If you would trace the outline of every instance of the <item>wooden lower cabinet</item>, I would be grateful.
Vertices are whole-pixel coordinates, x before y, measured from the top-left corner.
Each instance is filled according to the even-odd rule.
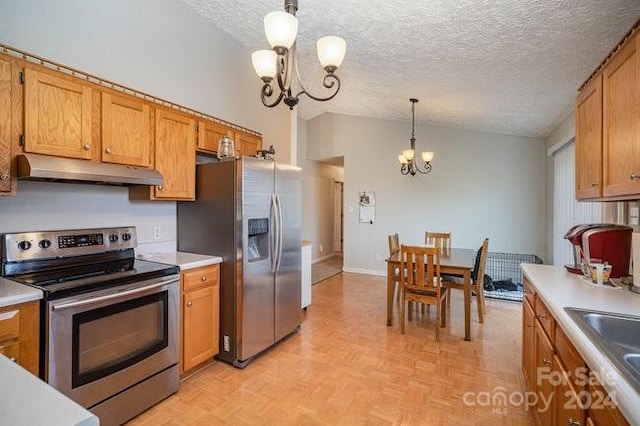
[[[556,403],[555,418],[554,425],[560,425],[576,426],[585,424],[586,413],[584,405],[584,401],[573,386],[571,379],[575,373],[567,370],[558,356],[554,356],[554,372],[557,374],[554,376],[559,383],[555,387]]]
[[[602,426],[625,426],[630,425],[616,406],[614,398],[610,398],[606,391],[588,369],[584,360],[570,341],[547,307],[525,277],[524,284],[527,293],[523,304],[522,367],[526,391],[534,392],[539,396],[538,403],[532,412],[537,424],[541,426],[579,426],[583,425]]]
[[[39,309],[39,301],[33,301],[0,308],[0,353],[17,363],[37,376],[39,372],[39,322],[40,318]]]
[[[183,373],[213,358],[219,351],[219,265],[211,265],[182,272],[182,345],[181,372]]]
[[[589,384],[590,404],[588,412],[588,416],[594,426],[628,426],[629,424],[615,404],[615,398],[609,396],[604,388],[593,374],[594,373],[590,373],[589,378]]]
[[[522,352],[522,367],[525,381],[529,388],[533,388],[535,384],[535,316],[532,308],[526,298],[523,304],[523,329]]]
[[[538,320],[536,320],[535,333],[535,346],[536,350],[535,363],[535,373],[534,378],[536,393],[543,397],[538,399],[538,403],[536,406],[536,411],[540,425],[552,425],[554,416],[556,398],[554,386],[554,381],[551,374],[553,367],[554,347]]]

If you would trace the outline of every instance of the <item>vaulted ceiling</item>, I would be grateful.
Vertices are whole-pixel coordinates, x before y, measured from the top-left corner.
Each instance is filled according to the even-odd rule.
[[[320,93],[320,83],[323,73],[315,52],[315,41],[323,35],[339,35],[347,41],[347,56],[338,73],[343,83],[340,93],[330,102],[316,102],[303,97],[297,107],[300,118],[309,119],[326,112],[390,119],[410,120],[410,97],[420,98],[416,108],[416,121],[420,122],[522,136],[546,137],[572,109],[576,90],[640,16],[640,0],[392,0],[299,0],[299,22],[298,49],[301,75],[307,87]],[[268,48],[262,21],[264,15],[273,10],[283,10],[283,0],[182,0],[187,5],[243,45],[253,48]],[[259,96],[259,81],[256,75],[256,96]]]

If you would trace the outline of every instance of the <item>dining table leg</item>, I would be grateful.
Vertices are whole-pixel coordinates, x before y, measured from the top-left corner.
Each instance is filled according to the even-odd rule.
[[[464,287],[464,310],[465,332],[465,340],[470,342],[470,321],[471,311],[470,307],[471,303],[471,282],[470,271],[468,270],[463,273]]]
[[[387,262],[387,326],[392,326],[392,317],[394,289],[394,268],[391,262]]]

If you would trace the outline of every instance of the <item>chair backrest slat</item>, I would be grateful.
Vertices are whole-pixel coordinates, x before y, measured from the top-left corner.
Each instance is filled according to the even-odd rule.
[[[399,233],[394,233],[396,234],[388,235],[389,253],[389,255],[393,255],[399,252],[400,250],[399,237]]]
[[[425,244],[437,246],[444,250],[451,248],[451,232],[435,232],[425,231]]]

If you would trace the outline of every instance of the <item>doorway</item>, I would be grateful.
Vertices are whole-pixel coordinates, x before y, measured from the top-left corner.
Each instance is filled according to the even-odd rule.
[[[344,186],[344,182],[334,182],[333,203],[334,207],[333,218],[333,250],[334,254],[342,255],[343,249],[343,221],[344,215],[343,208]]]

